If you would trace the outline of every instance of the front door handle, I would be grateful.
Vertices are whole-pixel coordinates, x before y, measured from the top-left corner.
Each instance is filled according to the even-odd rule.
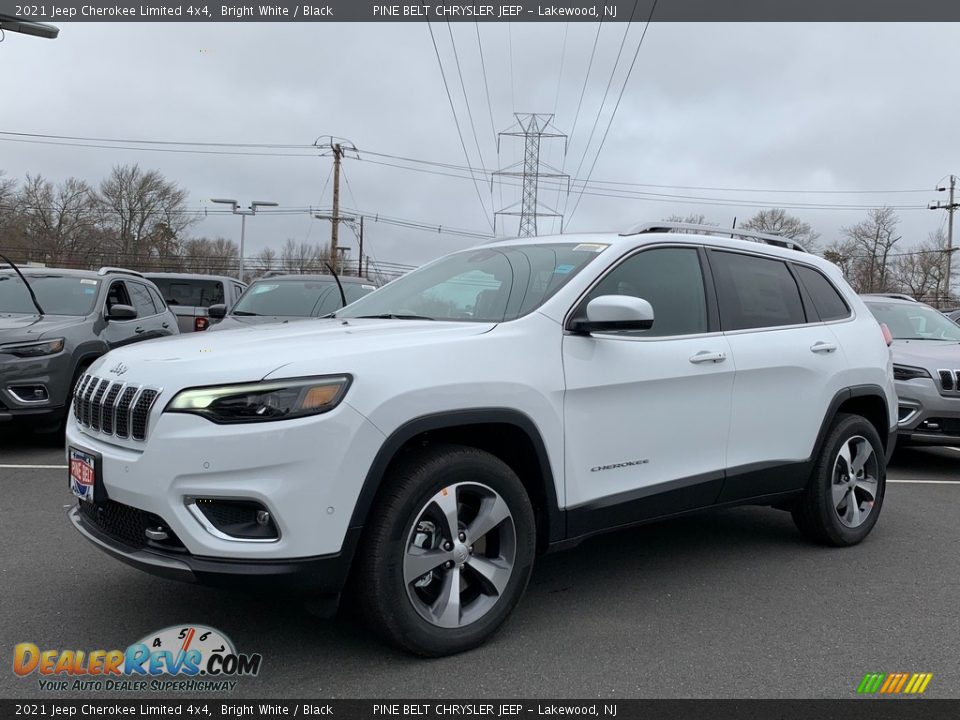
[[[144,328],[142,327],[136,327],[135,329],[135,333],[137,334],[141,334],[144,332]]]
[[[167,322],[163,322],[161,326],[165,329],[169,328],[169,323]]]
[[[725,353],[721,352],[700,351],[689,358],[689,361],[694,364],[698,364],[710,362],[715,363],[723,362],[726,358]]]
[[[837,348],[837,344],[822,341],[818,341],[811,346],[810,350],[815,353],[829,353],[834,352]]]

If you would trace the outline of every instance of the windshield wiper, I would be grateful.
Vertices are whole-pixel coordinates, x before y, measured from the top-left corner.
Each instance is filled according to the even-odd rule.
[[[238,316],[257,316],[260,314],[253,312],[235,310],[232,314]]]
[[[414,320],[429,320],[433,322],[434,318],[425,316],[410,314],[403,314],[385,313],[383,314],[370,315],[362,316],[358,316],[354,319],[391,319]]]

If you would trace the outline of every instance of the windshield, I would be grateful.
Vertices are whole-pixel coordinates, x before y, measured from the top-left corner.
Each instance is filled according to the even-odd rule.
[[[254,282],[241,297],[230,313],[236,315],[308,317],[328,314],[342,307],[342,300],[335,280],[271,280],[267,279]],[[343,289],[348,304],[370,293],[376,288],[372,285],[344,282]]]
[[[894,339],[903,340],[960,341],[960,327],[939,312],[925,305],[909,303],[887,303],[870,301],[866,304],[878,321],[887,325]]]
[[[514,319],[535,310],[608,246],[601,244],[557,243],[508,246],[470,250],[452,254],[400,278],[385,286],[372,295],[337,313],[337,317],[372,317],[389,316],[483,322],[499,322]]]
[[[45,314],[84,316],[92,311],[96,300],[100,280],[60,275],[48,275],[31,273],[26,276]],[[37,314],[37,310],[24,283],[15,273],[0,273],[0,313]]]
[[[187,279],[175,279],[148,275],[147,277],[156,285],[167,304],[171,306],[209,307],[211,305],[224,303],[224,290],[222,282],[213,280]]]

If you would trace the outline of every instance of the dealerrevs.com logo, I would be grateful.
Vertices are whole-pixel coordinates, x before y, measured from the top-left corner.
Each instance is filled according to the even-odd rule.
[[[262,661],[262,655],[238,653],[232,641],[222,632],[207,626],[193,624],[169,627],[147,636],[124,649],[73,650],[41,649],[36,644],[27,642],[17,644],[14,649],[13,672],[20,677],[38,675],[39,690],[164,692],[175,691],[232,691],[237,686],[237,677],[258,675]],[[162,679],[170,676],[181,679]]]

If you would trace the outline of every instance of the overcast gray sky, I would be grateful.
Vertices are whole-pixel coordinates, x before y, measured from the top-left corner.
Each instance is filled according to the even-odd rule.
[[[949,83],[956,74],[958,27],[951,24],[652,24],[591,180],[752,190],[748,192],[632,187],[654,193],[732,200],[742,205],[721,206],[690,198],[613,198],[585,195],[569,226],[569,231],[612,230],[675,213],[702,212],[723,226],[757,211],[751,204],[872,205],[921,206],[945,196],[932,190],[943,175],[960,170],[951,136],[960,113],[960,96]],[[346,137],[363,150],[464,165],[464,157],[426,24],[176,24],[64,23],[57,41],[10,34],[0,46],[1,131],[153,140],[308,144],[324,134]],[[287,206],[330,205],[329,158],[200,155],[1,142],[0,167],[14,178],[37,172],[57,181],[73,175],[95,183],[116,163],[136,162],[157,169],[189,190],[193,208],[213,197],[276,201]],[[515,112],[556,112],[556,127],[571,133],[597,25],[582,23],[487,23],[480,26],[494,125],[506,130]],[[343,202],[369,212],[480,231],[489,230],[491,205],[501,205],[500,190],[480,184],[485,211],[470,180],[420,173],[347,159]],[[521,160],[521,145],[506,142],[496,156],[474,23],[454,23],[452,28],[485,168]],[[572,175],[579,166],[627,25],[605,24],[564,167]],[[479,241],[371,223],[366,247],[377,260],[416,263]],[[255,218],[248,223],[247,254],[293,239],[316,241],[329,238],[329,224],[305,215]],[[433,25],[472,165],[479,165],[446,24]],[[864,216],[864,210],[799,208],[790,211],[812,224],[825,241]],[[644,23],[635,23],[579,177],[588,172]],[[915,243],[940,226],[945,214],[921,209],[899,210],[906,244]],[[239,218],[210,216],[193,227],[194,234],[239,238]],[[929,190],[896,194],[779,194],[755,190]],[[562,164],[561,144],[545,140],[544,157],[555,165]],[[519,188],[505,187],[503,204],[519,200]],[[556,193],[541,192],[547,204],[557,205]],[[515,235],[518,220],[511,218],[506,227]]]

